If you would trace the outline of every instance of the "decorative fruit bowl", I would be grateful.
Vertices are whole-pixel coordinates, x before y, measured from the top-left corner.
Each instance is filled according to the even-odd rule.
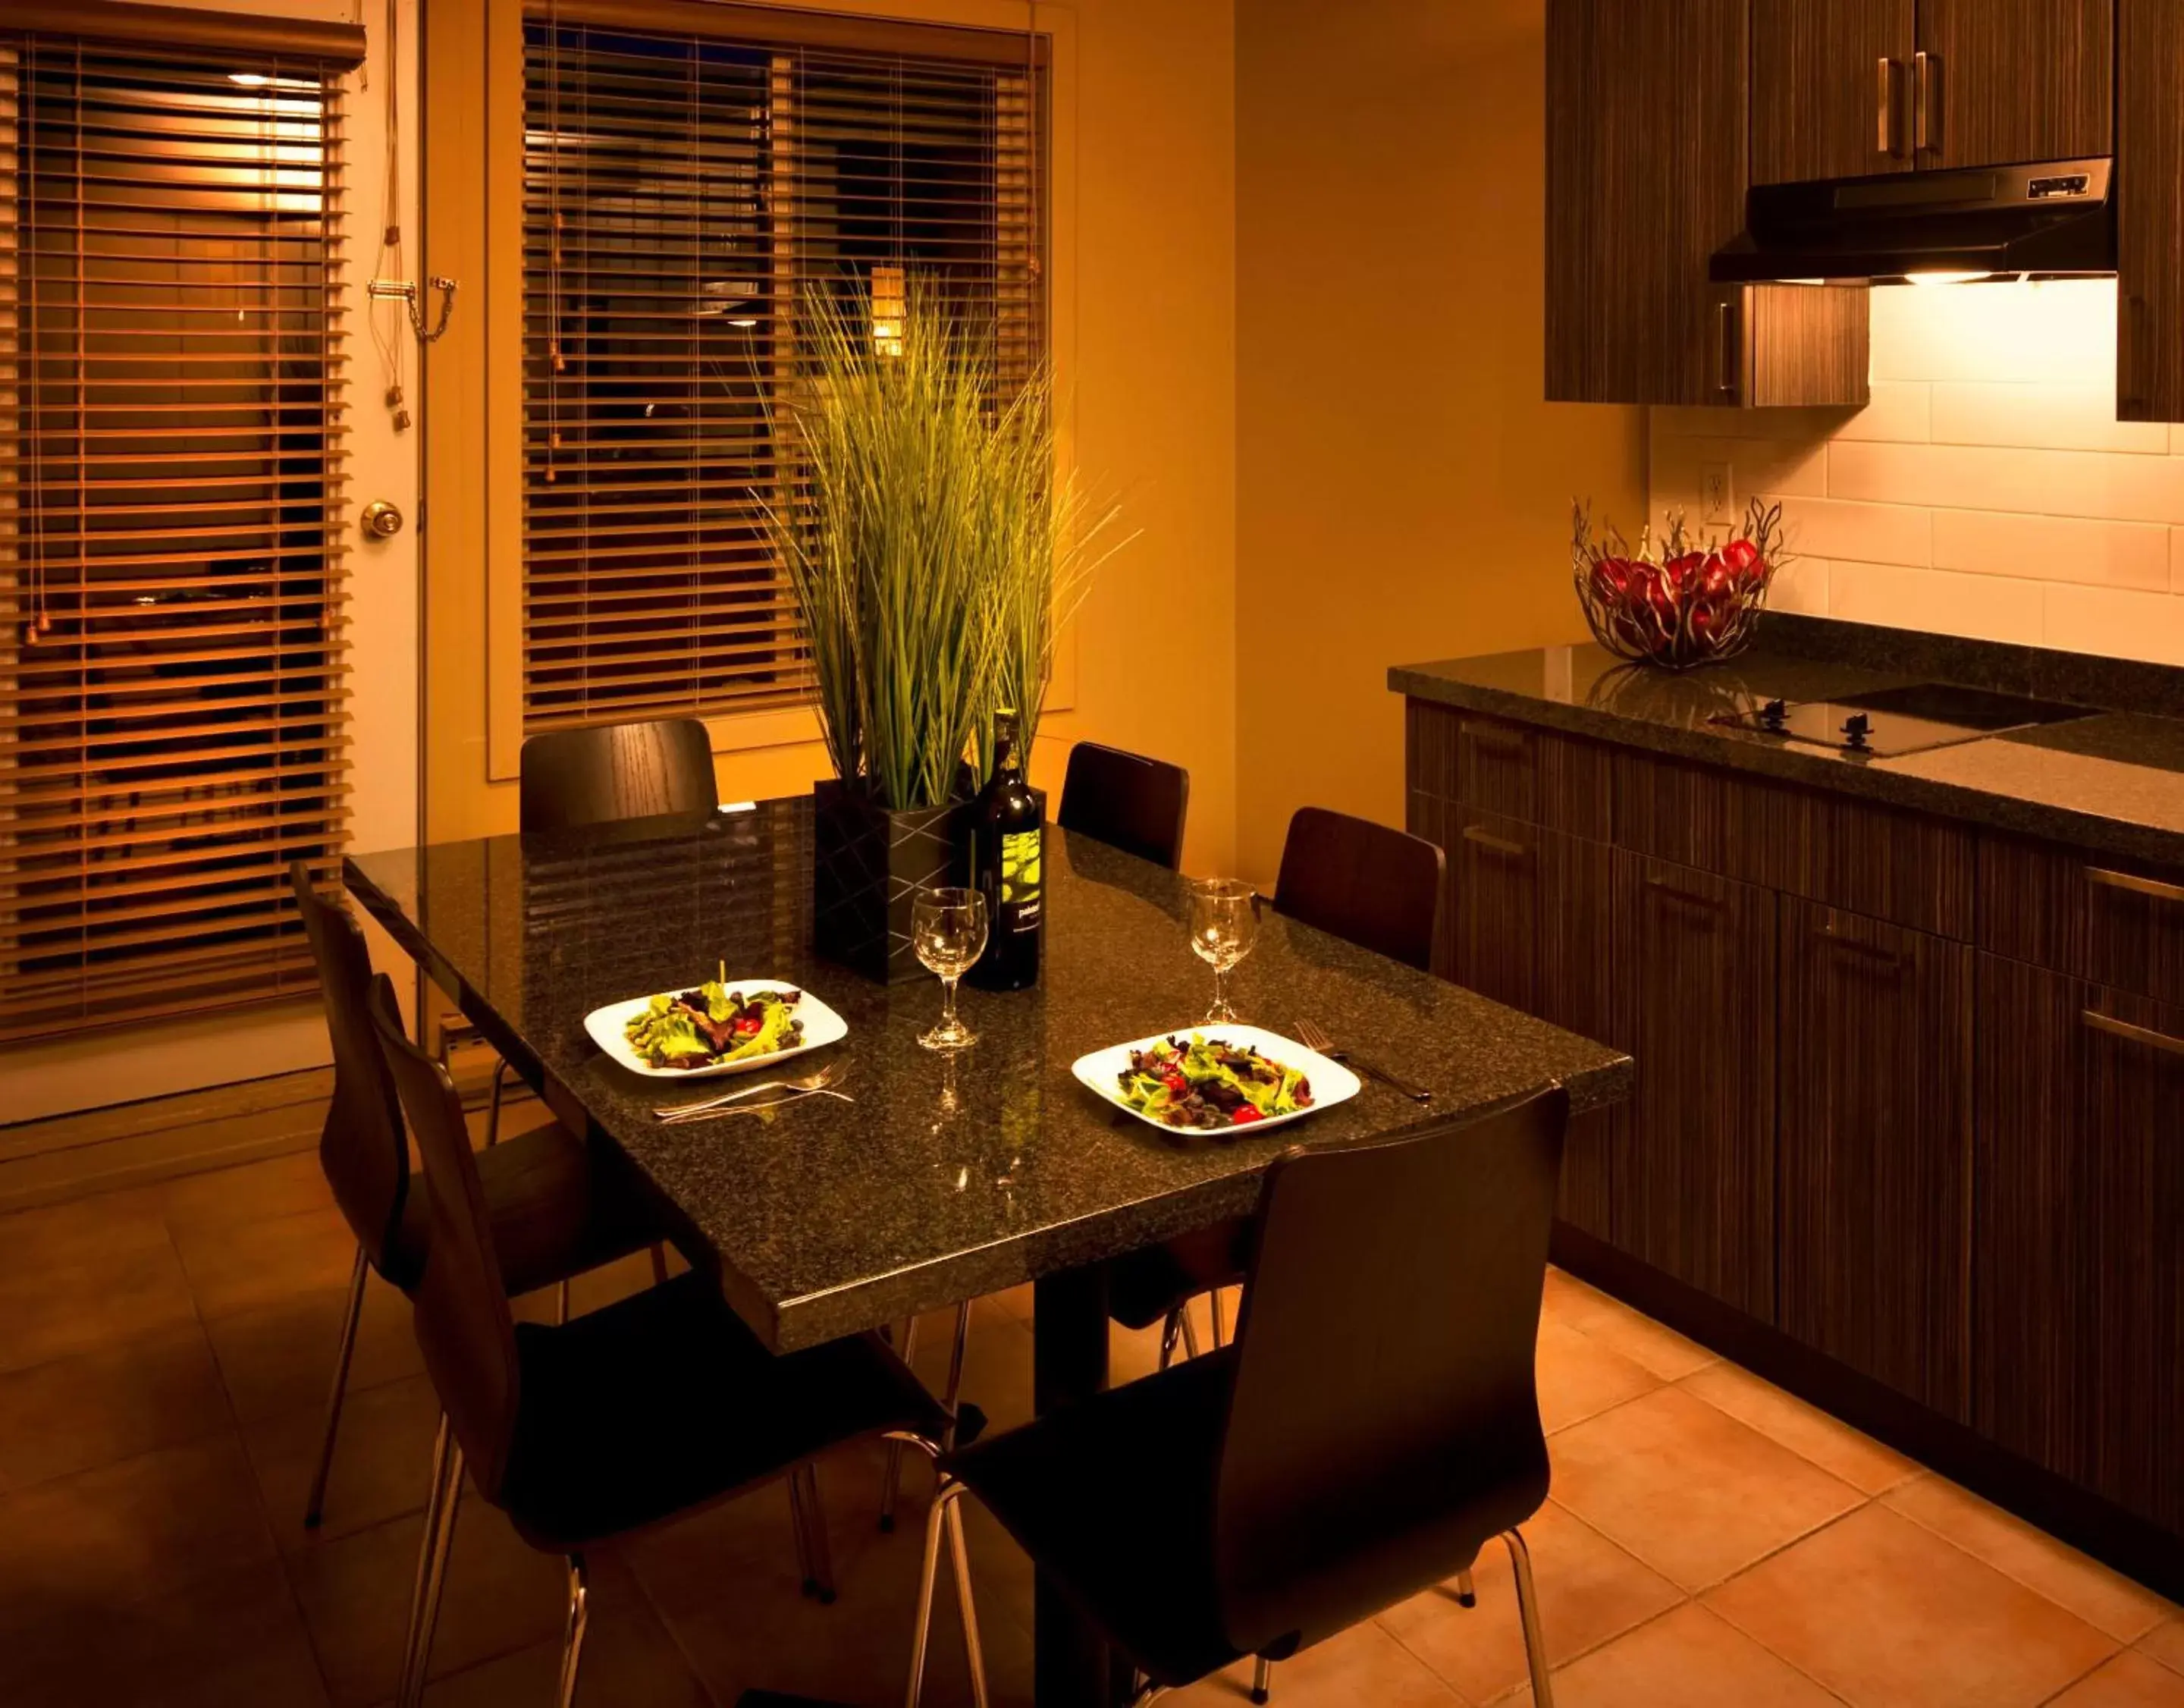
[[[1781,541],[1780,507],[1752,501],[1741,530],[1719,545],[1704,550],[1691,542],[1680,511],[1667,514],[1663,534],[1657,539],[1647,525],[1634,551],[1612,525],[1596,541],[1586,505],[1574,508],[1573,580],[1588,624],[1600,645],[1620,657],[1678,671],[1733,657],[1751,645],[1774,572],[1789,559]]]

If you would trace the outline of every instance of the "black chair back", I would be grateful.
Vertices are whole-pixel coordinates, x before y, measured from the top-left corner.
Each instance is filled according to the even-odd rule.
[[[1066,829],[1078,832],[1173,870],[1179,869],[1188,806],[1189,775],[1182,767],[1122,750],[1081,741],[1072,748],[1067,769],[1057,822]]]
[[[656,815],[712,812],[719,804],[709,736],[702,722],[687,718],[601,725],[552,732],[529,738],[521,751],[520,823],[526,832],[571,829],[609,821]]]
[[[1274,898],[1276,910],[1310,925],[1423,970],[1430,970],[1442,885],[1444,856],[1435,844],[1377,823],[1323,808],[1306,807],[1294,814],[1287,834]]]
[[[375,1037],[369,1013],[373,972],[362,929],[343,905],[318,895],[303,861],[291,863],[289,879],[319,975],[334,1059],[334,1085],[320,1145],[320,1164],[337,1203],[372,1264],[383,1271],[403,1214],[410,1181],[410,1158],[393,1083]]]
[[[427,1371],[478,1491],[489,1502],[499,1502],[515,1436],[520,1398],[519,1363],[512,1312],[501,1279],[486,1201],[458,1093],[444,1067],[406,1036],[391,982],[382,975],[375,983],[370,1012],[379,1041],[417,1143],[429,1186],[429,1257],[412,1296],[415,1335]]]
[[[1215,1573],[1226,1637],[1242,1653],[1318,1641],[1467,1567],[1481,1543],[1529,1518],[1547,1494],[1548,1464],[1535,1383],[1535,1342],[1568,1097],[1558,1088],[1490,1115],[1392,1141],[1285,1154],[1268,1172],[1235,1343],[1236,1370],[1218,1470],[1214,1518]]]

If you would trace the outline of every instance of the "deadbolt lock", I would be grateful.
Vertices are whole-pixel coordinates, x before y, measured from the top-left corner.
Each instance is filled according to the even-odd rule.
[[[376,500],[368,504],[362,511],[360,519],[362,529],[367,539],[391,539],[400,532],[404,525],[404,515],[395,505],[384,500]]]

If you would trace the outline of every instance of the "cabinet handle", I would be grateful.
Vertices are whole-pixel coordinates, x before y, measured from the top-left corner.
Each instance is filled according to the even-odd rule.
[[[1815,928],[1814,935],[1836,947],[1864,956],[1891,970],[1900,970],[1903,960],[1897,952],[1838,932],[1831,924],[1824,924]]]
[[[1463,840],[1493,852],[1513,857],[1524,857],[1531,851],[1522,844],[1496,835],[1476,826],[1465,826],[1460,833]]]
[[[2151,1029],[2142,1027],[2087,1008],[2082,1013],[2083,1021],[2091,1028],[2125,1041],[2145,1046],[2169,1054],[2184,1057],[2184,1040]]]
[[[2121,872],[2089,867],[2085,869],[2085,876],[2089,883],[2147,896],[2162,901],[2184,903],[2184,887]]]
[[[1480,747],[1519,755],[1525,752],[1529,745],[1529,737],[1522,731],[1466,721],[1458,725],[1459,740]]]
[[[1717,302],[1715,331],[1716,392],[1729,396],[1736,395],[1738,370],[1741,366],[1733,342],[1734,331],[1733,303],[1727,298]]]
[[[1717,912],[1727,911],[1728,903],[1720,898],[1684,889],[1665,879],[1648,874],[1643,879],[1646,887],[1668,898]]]
[[[2137,293],[2126,293],[2120,297],[2117,359],[2119,403],[2143,404],[2149,395],[2147,356],[2150,347],[2143,333],[2145,299]]]
[[[1899,60],[1885,55],[1877,60],[1876,114],[1876,152],[1885,157],[1896,158],[1900,153],[1898,125],[1897,121],[1897,81],[1902,68]]]
[[[1938,130],[1936,89],[1938,59],[1923,49],[1914,54],[1914,150],[1925,152],[1936,147],[1933,138]]]

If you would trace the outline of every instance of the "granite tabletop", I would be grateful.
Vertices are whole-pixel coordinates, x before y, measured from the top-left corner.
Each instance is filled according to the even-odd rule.
[[[1777,630],[1773,618],[1755,648],[1735,661],[1674,675],[1625,663],[1592,643],[1398,667],[1389,671],[1390,688],[1408,696],[1964,819],[2159,864],[2184,865],[2184,717],[2114,707],[2148,704],[2175,711],[2183,673],[2051,655],[2031,665],[2018,656],[2029,650],[1953,643],[1925,656],[1899,640],[1866,648],[1840,623]],[[2067,723],[1892,757],[1864,757],[1712,722],[1717,716],[1753,711],[1769,700],[1821,701],[1921,680],[1953,680],[2086,705],[2089,715]]]
[[[955,1058],[928,1052],[916,1040],[938,1012],[934,982],[883,987],[811,954],[811,823],[807,799],[692,819],[641,821],[571,835],[499,838],[351,857],[350,889],[561,1114],[628,1153],[718,1270],[729,1300],[770,1346],[788,1351],[1128,1251],[1252,1208],[1262,1169],[1287,1146],[1398,1133],[1560,1082],[1583,1109],[1628,1094],[1628,1058],[1267,911],[1254,951],[1232,979],[1236,1005],[1250,1019],[1286,1031],[1302,1015],[1435,1091],[1429,1113],[1368,1079],[1357,1098],[1262,1137],[1182,1141],[1117,1113],[1072,1080],[1070,1064],[1089,1051],[1193,1023],[1210,999],[1211,974],[1187,946],[1184,879],[1087,838],[1048,829],[1049,919],[1040,988],[1005,996],[965,990],[962,1011],[980,1041]],[[845,1017],[848,1104],[813,1098],[777,1116],[663,1128],[651,1108],[722,1083],[643,1079],[604,1058],[582,1031],[585,1013],[613,1000],[695,985],[725,961],[729,980],[778,978],[806,985]]]

